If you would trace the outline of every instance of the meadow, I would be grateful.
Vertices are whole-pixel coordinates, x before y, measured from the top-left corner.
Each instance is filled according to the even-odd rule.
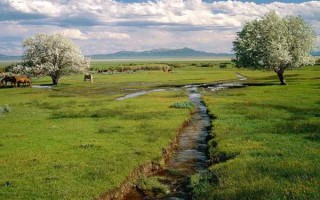
[[[259,77],[254,74],[249,75],[248,82],[256,86],[237,89],[231,89],[219,92],[213,95],[209,93],[204,93],[204,99],[211,113],[217,117],[213,122],[213,139],[209,142],[211,145],[210,154],[215,164],[210,167],[209,174],[193,176],[194,193],[198,199],[320,199],[320,175],[319,171],[320,155],[320,65],[312,67],[307,67],[286,72],[287,81],[290,85],[283,87],[279,86],[274,75]]]
[[[173,108],[176,103],[189,101],[185,89],[171,89],[191,83],[229,82],[237,79],[234,73],[238,72],[250,78],[245,81],[258,86],[222,91],[215,93],[203,90],[204,100],[212,114],[218,117],[213,122],[213,132],[215,136],[210,143],[212,147],[210,151],[213,160],[218,162],[209,168],[217,181],[194,177],[194,193],[198,199],[216,198],[227,199],[253,199],[258,197],[279,199],[284,198],[318,198],[320,176],[317,170],[320,162],[319,141],[319,86],[320,66],[315,66],[289,71],[285,73],[289,86],[279,86],[275,72],[241,70],[233,68],[229,63],[227,69],[219,69],[219,63],[228,61],[183,61],[157,62],[151,61],[117,62],[94,61],[92,66],[93,70],[139,65],[154,67],[166,65],[173,67],[173,73],[165,73],[160,70],[150,71],[139,71],[132,73],[94,74],[94,83],[84,82],[82,74],[62,77],[60,85],[51,89],[35,88],[0,88],[0,106],[8,105],[12,111],[0,114],[0,199],[91,199],[120,185],[135,168],[149,161],[161,162],[163,148],[167,147],[181,126],[190,116],[190,110]],[[161,88],[166,91],[150,93],[136,98],[119,101],[115,99],[137,91],[156,89]],[[33,78],[33,85],[51,84],[49,77]],[[0,63],[4,67],[8,63]]]

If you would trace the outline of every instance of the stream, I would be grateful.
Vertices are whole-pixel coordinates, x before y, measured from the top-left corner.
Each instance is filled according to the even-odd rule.
[[[189,100],[193,102],[196,107],[196,111],[192,113],[190,121],[182,130],[179,136],[177,147],[174,151],[165,165],[165,169],[152,176],[159,178],[158,181],[167,186],[170,190],[165,193],[157,191],[146,191],[140,188],[132,188],[130,192],[124,197],[124,200],[138,200],[159,199],[157,200],[167,199],[176,200],[181,199],[192,199],[192,195],[188,187],[189,183],[189,178],[193,175],[207,169],[207,163],[208,159],[207,152],[207,138],[210,133],[211,127],[211,118],[204,103],[201,99],[201,95],[198,91],[200,87],[214,92],[222,89],[244,87],[244,85],[239,83],[215,83],[211,84],[189,85],[185,86],[189,95]]]
[[[193,102],[196,108],[195,112],[191,114],[190,121],[181,131],[178,138],[177,147],[172,153],[170,157],[165,164],[165,168],[152,176],[169,189],[165,192],[156,190],[152,191],[143,189],[139,187],[132,188],[128,194],[122,200],[147,200],[151,199],[158,200],[183,200],[192,199],[192,195],[189,186],[190,178],[191,176],[207,169],[208,168],[207,139],[210,134],[212,120],[209,114],[206,106],[202,100],[199,90],[200,88],[215,92],[219,90],[230,88],[236,88],[245,87],[245,84],[232,82],[230,83],[194,84],[183,86],[188,90],[189,100]],[[167,91],[163,89],[144,91],[133,93],[117,99],[118,100],[123,100],[128,98],[132,98],[147,94],[151,92],[156,92]],[[240,73],[236,74],[240,81],[248,79]]]
[[[211,124],[211,120],[206,107],[201,100],[201,96],[198,92],[198,87],[194,86],[191,86],[187,88],[189,95],[189,99],[196,105],[196,111],[191,116],[190,122],[183,128],[178,141],[177,148],[173,153],[167,162],[164,170],[161,171],[154,176],[160,176],[160,182],[168,186],[169,190],[167,194],[160,193],[133,189],[125,196],[124,200],[159,199],[190,199],[191,195],[188,190],[188,179],[190,176],[207,168],[207,160],[208,158],[206,152],[207,144],[206,139],[209,133]]]

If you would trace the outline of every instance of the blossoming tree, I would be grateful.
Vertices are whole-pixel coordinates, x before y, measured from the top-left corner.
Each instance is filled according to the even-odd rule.
[[[285,70],[295,68],[314,63],[314,59],[310,54],[316,39],[316,34],[310,25],[306,24],[301,17],[289,16],[282,18],[274,12],[270,12],[260,19],[254,20],[246,23],[241,31],[237,33],[237,36],[233,44],[236,57],[235,61],[237,67],[240,67],[256,69],[267,69],[274,70],[277,74],[280,81],[281,85],[286,85],[285,80],[283,75]]]
[[[54,85],[58,84],[61,77],[67,75],[74,73],[84,72],[88,70],[90,65],[90,61],[82,55],[81,50],[69,39],[60,34],[54,34],[50,35],[46,34],[36,34],[35,36],[28,38],[23,42],[23,46],[25,50],[23,57],[25,65],[34,72],[41,73],[42,75],[46,75],[50,76]]]

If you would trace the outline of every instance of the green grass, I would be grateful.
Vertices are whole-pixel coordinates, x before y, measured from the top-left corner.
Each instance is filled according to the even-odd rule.
[[[191,109],[195,107],[194,105],[195,104],[189,101],[184,101],[186,102],[177,102],[171,105],[171,107],[176,108],[187,109]]]
[[[200,186],[195,187],[196,194],[203,197],[198,199],[320,199],[320,174],[319,170],[320,158],[320,100],[320,65],[286,72],[288,86],[271,85],[251,87],[221,91],[215,94],[206,93],[204,99],[210,110],[217,118],[213,123],[213,130],[215,137],[211,143],[211,154],[219,163],[212,166],[210,170],[218,177],[218,181],[208,187],[204,181],[205,192],[196,189]],[[278,84],[274,76],[260,78],[256,76],[249,75],[248,82]]]
[[[120,184],[130,173],[134,168],[149,160],[160,161],[162,148],[168,145],[170,138],[174,137],[182,121],[188,118],[187,111],[176,110],[168,107],[174,102],[184,97],[178,97],[171,92],[148,95],[137,100],[129,100],[117,102],[107,97],[96,97],[90,100],[82,97],[72,100],[66,99],[66,97],[45,97],[46,92],[42,92],[36,96],[32,95],[34,99],[29,99],[10,104],[12,111],[1,117],[1,136],[0,169],[1,190],[0,195],[2,199],[29,198],[53,199],[92,198]]]
[[[153,196],[156,196],[160,194],[168,194],[170,190],[170,189],[167,185],[160,183],[161,177],[152,176],[150,177],[141,177],[137,182],[137,186],[141,189],[148,192],[153,193]]]
[[[60,86],[51,89],[23,88],[0,88],[0,107],[8,105],[12,111],[0,114],[0,199],[91,199],[118,186],[140,165],[149,161],[160,162],[163,147],[167,147],[183,122],[188,119],[190,110],[171,108],[176,102],[188,102],[186,90],[155,92],[135,98],[118,101],[114,99],[136,91],[173,87],[193,83],[207,83],[215,81],[227,81],[236,79],[235,72],[239,72],[244,75],[250,77],[249,82],[266,83],[278,83],[275,73],[233,69],[234,68],[220,69],[216,61],[196,61],[180,62],[176,61],[149,63],[139,61],[138,64],[152,65],[165,64],[177,64],[172,73],[164,73],[160,71],[143,71],[132,74],[123,73],[110,75],[94,74],[94,83],[84,82],[82,74],[62,77]],[[313,192],[315,198],[319,193],[319,174],[316,167],[319,162],[319,68],[311,67],[286,73],[289,86],[282,87],[274,85],[236,89],[214,93],[205,93],[205,100],[212,113],[218,117],[214,124],[216,136],[217,155],[222,152],[232,159],[220,164],[215,165],[210,169],[219,176],[219,184],[209,188],[213,197],[249,197],[262,191],[262,197],[283,198],[288,194],[302,198]],[[51,83],[50,77],[33,78],[33,85]],[[113,67],[114,63],[100,62],[93,62],[93,67],[100,68],[107,66]],[[130,65],[130,63],[115,63],[115,65]],[[150,184],[158,185],[154,180],[150,178]],[[198,67],[202,64],[207,67]]]
[[[66,76],[62,77],[60,85],[52,89],[24,88],[0,88],[0,106],[10,105],[11,112],[0,114],[0,199],[91,199],[120,185],[132,171],[140,165],[149,161],[160,162],[163,148],[167,147],[176,134],[183,122],[189,118],[189,110],[169,107],[176,102],[183,102],[188,101],[186,91],[174,91],[156,92],[135,98],[118,101],[114,99],[136,91],[147,90],[162,87],[169,87],[197,82],[208,82],[235,78],[234,70],[224,71],[213,68],[204,68],[196,71],[194,67],[186,66],[177,69],[172,73],[164,73],[160,71],[144,71],[133,74],[122,74],[106,75],[94,74],[94,83],[84,82],[81,75]],[[33,85],[52,83],[49,77],[33,78]]]

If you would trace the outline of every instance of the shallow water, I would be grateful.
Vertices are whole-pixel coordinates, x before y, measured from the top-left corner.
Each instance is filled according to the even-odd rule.
[[[221,83],[211,86],[207,86],[207,88],[214,92],[224,89],[231,88],[238,88],[243,87],[245,86],[241,83]]]
[[[245,76],[240,74],[241,73],[236,73],[236,75],[239,79],[237,80],[243,81],[249,79]]]
[[[126,95],[122,97],[117,98],[116,100],[125,100],[125,99],[138,97],[146,94],[154,92],[158,92],[165,91],[165,89],[153,89],[155,90],[146,91],[142,91],[136,92]]]
[[[54,86],[44,85],[32,85],[33,88],[48,89],[50,89]]]
[[[198,92],[198,87],[188,87],[189,99],[195,104],[197,109],[196,112],[191,115],[190,123],[181,131],[178,142],[177,148],[172,155],[166,164],[165,169],[157,174],[155,175],[161,177],[160,183],[161,182],[170,188],[170,192],[167,194],[154,193],[150,191],[138,191],[132,188],[131,192],[123,199],[129,200],[148,199],[190,199],[191,195],[188,191],[187,184],[188,186],[188,179],[190,176],[207,168],[207,162],[208,158],[206,153],[207,143],[206,139],[209,133],[211,124],[211,120],[206,107],[201,100],[201,96]]]
[[[188,90],[189,98],[196,106],[196,111],[191,116],[190,123],[182,129],[178,139],[177,149],[173,153],[165,165],[165,169],[154,175],[160,177],[159,181],[167,186],[171,189],[167,194],[156,192],[141,190],[139,187],[139,191],[134,188],[124,197],[124,200],[167,199],[173,200],[184,199],[192,199],[192,195],[188,187],[189,183],[189,178],[193,175],[207,169],[208,165],[207,148],[207,138],[210,133],[211,127],[211,118],[204,103],[201,99],[201,95],[198,91],[199,88],[204,88],[215,92],[222,89],[231,88],[236,88],[245,87],[245,85],[238,83],[215,83],[211,84],[198,84],[183,86]]]

